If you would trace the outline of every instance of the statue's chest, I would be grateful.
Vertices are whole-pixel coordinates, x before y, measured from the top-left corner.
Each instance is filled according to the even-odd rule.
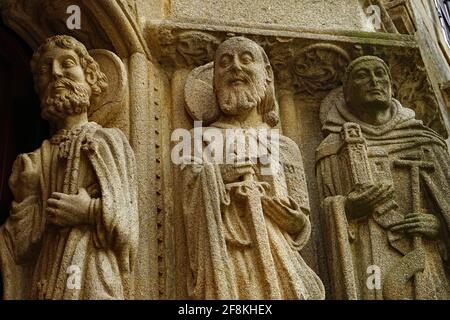
[[[87,188],[96,183],[96,176],[88,158],[84,152],[80,152],[79,157],[75,163],[74,159],[70,157],[61,157],[61,148],[57,145],[51,145],[49,161],[46,165],[47,177],[49,177],[49,184],[50,192],[67,192],[68,184],[74,184],[74,189]]]

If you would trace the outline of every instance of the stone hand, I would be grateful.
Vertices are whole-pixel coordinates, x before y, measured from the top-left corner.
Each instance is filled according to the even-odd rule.
[[[306,225],[310,223],[308,217],[302,210],[294,200],[290,198],[286,199],[275,197],[264,196],[261,198],[261,202],[264,209],[264,213],[273,219],[276,224],[291,234],[301,232]]]
[[[48,215],[49,222],[55,225],[63,227],[72,227],[84,224],[88,224],[89,218],[89,210],[91,198],[85,189],[82,187],[76,195],[69,195],[57,192],[53,192],[51,196],[47,201],[48,206],[46,210]]]
[[[434,239],[438,237],[440,227],[440,223],[438,218],[432,214],[416,213],[412,213],[405,216],[404,220],[394,224],[391,227],[391,231],[404,231],[410,234],[420,234],[430,239]]]
[[[29,196],[38,194],[39,190],[40,178],[40,174],[36,167],[33,163],[33,154],[21,154],[18,160],[17,167],[13,168],[13,173],[10,178],[9,183],[11,189],[15,197],[16,201],[20,202]]]
[[[239,163],[235,164],[224,164],[220,166],[221,172],[222,177],[225,183],[229,183],[233,182],[240,181],[242,177],[246,175],[251,174],[253,175],[255,172],[253,168],[251,163]]]
[[[382,204],[392,199],[393,199],[393,186],[387,184],[379,183],[374,185],[368,185],[356,190],[351,191],[347,196],[345,205],[347,213],[353,218],[359,218],[367,215],[372,213],[377,206]]]

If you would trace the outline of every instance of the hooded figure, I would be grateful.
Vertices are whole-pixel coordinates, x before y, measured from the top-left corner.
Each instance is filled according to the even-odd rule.
[[[450,186],[449,156],[444,140],[420,121],[415,119],[415,113],[392,98],[390,70],[383,60],[372,56],[364,56],[353,61],[348,67],[343,88],[335,90],[322,102],[321,117],[323,132],[327,135],[316,151],[316,173],[322,200],[329,270],[331,281],[332,297],[336,299],[449,299],[450,291],[447,275],[450,215],[450,201],[446,193]],[[350,139],[346,135],[345,128],[353,128]]]

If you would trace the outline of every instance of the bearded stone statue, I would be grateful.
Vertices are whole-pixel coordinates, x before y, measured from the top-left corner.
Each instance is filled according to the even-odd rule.
[[[116,128],[106,129],[94,122],[88,122],[87,111],[96,104],[107,86],[107,79],[97,63],[89,54],[83,44],[71,37],[58,35],[48,39],[35,51],[31,64],[37,90],[41,101],[42,117],[48,120],[56,132],[49,140],[45,140],[40,148],[30,153],[19,155],[15,161],[9,182],[14,198],[9,217],[0,230],[0,259],[5,299],[121,299],[130,298],[132,293],[132,269],[135,262],[138,242],[138,220],[136,174],[134,154],[124,134]]]
[[[202,128],[202,145],[206,149],[223,138],[216,153],[209,157],[207,153],[195,152],[183,166],[181,172],[184,190],[182,203],[186,229],[189,260],[188,294],[192,299],[324,299],[324,289],[321,281],[305,262],[299,252],[310,237],[309,205],[305,177],[299,148],[293,141],[284,136],[278,135],[273,127],[278,123],[277,104],[275,96],[273,71],[264,50],[256,43],[244,37],[233,37],[220,44],[215,55],[213,77],[214,100],[210,108],[217,102],[219,110],[219,119],[209,126]],[[243,151],[248,151],[256,133],[265,131],[276,136],[278,143],[272,144],[258,140],[267,148],[270,161],[262,161],[258,153],[253,157],[241,157]],[[236,132],[238,139],[242,138],[243,144],[236,143],[230,132]],[[277,169],[270,174],[262,172],[266,166]],[[232,162],[220,161],[225,158],[237,160]],[[195,110],[190,110],[190,114],[196,114]],[[198,97],[195,101],[205,101]],[[224,158],[216,157],[223,153]]]
[[[389,68],[383,60],[373,56],[363,56],[351,62],[347,69],[343,88],[331,93],[323,102],[321,108],[322,129],[327,136],[317,150],[316,173],[321,194],[326,233],[326,243],[333,299],[449,299],[448,264],[450,213],[450,199],[446,193],[450,187],[449,155],[445,141],[436,133],[414,117],[415,113],[392,97],[392,80]]]

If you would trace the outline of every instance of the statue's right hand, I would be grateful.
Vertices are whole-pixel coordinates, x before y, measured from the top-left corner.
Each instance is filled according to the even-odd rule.
[[[40,174],[33,162],[34,154],[21,154],[16,161],[19,162],[14,166],[12,175],[11,176],[9,182],[10,187],[14,195],[16,201],[21,202],[29,196],[38,194],[40,179]]]
[[[364,186],[350,192],[346,197],[345,206],[347,214],[352,218],[356,219],[371,214],[377,206],[382,204],[392,199],[393,199],[393,186],[389,184],[379,183],[377,184]]]

